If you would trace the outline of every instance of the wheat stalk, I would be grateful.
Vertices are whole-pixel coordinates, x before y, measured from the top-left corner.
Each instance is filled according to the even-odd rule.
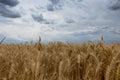
[[[105,80],[114,80],[115,78],[115,74],[116,70],[115,72],[116,68],[116,63],[118,62],[116,62],[118,59],[120,55],[120,52],[118,52],[113,58],[110,64],[109,66],[108,64],[108,67],[106,71],[105,78]]]
[[[117,68],[116,79],[116,80],[120,80],[120,61]]]

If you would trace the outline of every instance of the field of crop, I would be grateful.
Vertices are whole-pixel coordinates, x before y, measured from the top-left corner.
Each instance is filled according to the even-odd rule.
[[[95,44],[92,42],[80,44],[66,43],[67,44],[60,42],[51,42],[48,44],[43,44],[40,42],[39,42],[35,44],[0,44],[0,80],[120,80],[120,43],[106,44],[101,41],[96,44]]]

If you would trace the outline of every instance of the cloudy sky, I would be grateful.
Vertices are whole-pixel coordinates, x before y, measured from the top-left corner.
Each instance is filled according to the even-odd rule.
[[[23,42],[33,40],[37,40],[40,35],[42,39],[42,42],[56,41],[71,42],[82,42],[92,40],[96,41],[99,40],[101,36],[103,36],[105,41],[105,42],[109,43],[114,42],[120,42],[120,0],[0,0],[0,39],[4,37],[5,36],[7,37],[6,42],[6,43],[15,42]]]

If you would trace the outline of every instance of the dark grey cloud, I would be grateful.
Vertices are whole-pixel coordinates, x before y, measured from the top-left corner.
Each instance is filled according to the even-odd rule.
[[[43,15],[44,14],[41,14],[37,15],[33,14],[31,15],[33,19],[33,20],[39,23],[46,24],[54,24],[54,22],[50,20],[45,19]]]
[[[32,18],[37,22],[41,22],[45,20],[46,19],[44,19],[42,14],[38,15],[32,15]]]
[[[49,0],[51,3],[55,5],[59,3],[59,0]]]
[[[0,4],[1,3],[5,5],[11,6],[11,7],[15,6],[19,3],[18,0],[0,0]]]
[[[54,11],[54,6],[50,4],[50,5],[47,6],[47,10],[50,11]]]
[[[0,0],[0,16],[2,16],[10,18],[16,18],[20,17],[20,14],[18,12],[14,11],[11,10],[12,7],[16,6],[19,2],[16,0]]]
[[[68,23],[74,23],[76,22],[72,19],[66,19],[66,21],[65,19],[66,23],[70,24]]]
[[[61,10],[63,6],[60,4],[56,5],[51,4],[47,5],[47,10],[50,11]]]
[[[14,12],[9,9],[9,8],[2,4],[0,4],[0,15],[5,17],[14,18],[20,17],[20,14],[14,11]]]
[[[112,4],[109,8],[109,9],[114,10],[119,10],[120,8],[120,0],[114,0],[110,3]]]
[[[63,3],[60,2],[60,0],[49,0],[51,3],[47,5],[47,10],[50,11],[61,10],[63,6]]]

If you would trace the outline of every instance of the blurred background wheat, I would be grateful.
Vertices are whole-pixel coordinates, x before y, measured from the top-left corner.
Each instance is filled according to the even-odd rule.
[[[2,44],[3,41],[1,41],[0,48],[0,80],[120,80],[120,45],[119,43],[109,44],[104,44],[102,40],[96,44],[95,44],[92,42],[80,44],[67,43],[57,42],[50,42],[49,44],[45,44],[41,43],[41,39],[39,39],[38,43],[32,44]]]

